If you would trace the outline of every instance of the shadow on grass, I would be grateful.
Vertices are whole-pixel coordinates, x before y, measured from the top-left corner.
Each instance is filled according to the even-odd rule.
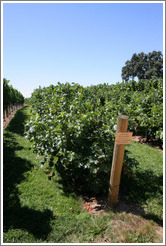
[[[138,167],[133,171],[131,168],[131,175],[132,176],[128,177],[123,173],[121,178],[120,191],[120,201],[118,207],[117,205],[117,209],[119,209],[122,211],[129,212],[142,215],[144,218],[153,220],[161,226],[163,225],[163,221],[161,217],[151,212],[145,213],[143,207],[142,209],[142,205],[145,205],[147,201],[153,200],[154,198],[157,203],[157,204],[162,206],[163,202],[163,175],[159,174],[156,174],[154,171],[146,169],[145,170],[141,169],[139,169],[139,164],[135,166]],[[125,205],[123,204],[125,201]]]
[[[126,152],[125,160],[130,163],[129,170],[132,176],[128,177],[125,173],[124,168],[122,171],[119,197],[120,201],[114,211],[125,211],[125,212],[143,216],[144,218],[152,220],[162,226],[163,222],[162,218],[154,213],[148,212],[146,214],[142,206],[146,204],[147,201],[155,199],[162,208],[162,200],[163,188],[162,190],[163,182],[163,176],[157,174],[151,170],[147,170],[139,169],[139,163],[134,159],[128,156]],[[57,167],[57,171],[58,171],[61,177],[60,183],[67,197],[71,193],[78,195],[82,195],[89,200],[94,197],[100,206],[100,202],[101,204],[100,208],[106,205],[107,201],[109,182],[109,175],[105,175],[104,179],[101,175],[98,179],[90,175],[87,171],[79,169],[65,170],[62,165],[59,164]],[[97,188],[98,182],[99,181],[103,180],[103,186]]]
[[[137,170],[129,179],[128,177],[128,181],[123,181],[121,185],[121,189],[123,194],[123,196],[126,200],[133,201],[137,203],[142,203],[149,199],[150,198],[154,198],[158,196],[163,194],[162,183],[163,185],[163,176],[159,175],[160,176],[155,175],[155,173],[150,170],[140,170],[142,171]]]
[[[66,196],[68,196],[72,194],[77,196],[81,195],[86,196],[91,196],[103,194],[107,194],[107,191],[109,183],[109,174],[107,173],[100,173],[96,176],[93,174],[87,169],[82,168],[78,168],[76,163],[68,168],[66,171],[66,168],[60,163],[59,162],[57,166],[56,164],[56,170],[59,174],[61,178],[61,179],[57,181],[59,182],[60,186],[59,188],[64,187],[62,188]]]
[[[24,107],[22,108],[17,111],[16,112],[14,116],[11,120],[9,124],[6,128],[6,130],[10,131],[11,132],[16,133],[22,136],[24,135],[24,125],[26,118],[27,120],[29,116],[24,113],[24,111],[25,107],[28,107],[26,106]]]
[[[4,200],[3,209],[3,220],[4,232],[11,228],[14,229],[21,229],[26,230],[37,238],[46,239],[51,230],[50,224],[50,220],[54,217],[50,210],[46,210],[42,212],[26,207],[22,207],[18,195],[18,191],[17,186],[24,178],[23,174],[31,169],[32,164],[28,161],[15,155],[15,151],[22,149],[23,147],[18,144],[16,139],[12,132],[19,133],[17,134],[23,135],[23,123],[26,118],[23,113],[18,111],[17,113],[6,129],[9,130],[4,132],[3,155],[4,162],[3,163],[3,202]]]

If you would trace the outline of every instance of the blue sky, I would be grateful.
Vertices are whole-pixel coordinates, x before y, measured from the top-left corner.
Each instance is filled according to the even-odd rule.
[[[163,3],[110,3],[3,3],[3,77],[9,80],[13,87],[20,91],[25,97],[29,97],[34,90],[40,86],[48,86],[51,84],[70,82],[78,83],[84,86],[89,86],[93,84],[105,83],[112,84],[122,81],[121,74],[121,70],[127,60],[130,60],[133,54],[143,52],[148,53],[154,50],[163,52]]]

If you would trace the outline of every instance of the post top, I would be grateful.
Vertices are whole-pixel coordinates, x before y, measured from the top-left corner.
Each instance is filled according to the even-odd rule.
[[[128,119],[128,116],[124,115],[119,115],[118,118],[123,119]]]

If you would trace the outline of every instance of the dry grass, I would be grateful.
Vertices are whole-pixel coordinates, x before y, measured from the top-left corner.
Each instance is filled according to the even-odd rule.
[[[145,219],[140,216],[129,213],[121,212],[122,213],[118,213],[110,223],[109,232],[107,229],[107,232],[103,235],[96,239],[95,242],[100,243],[113,243],[111,242],[118,243],[140,243],[138,242],[145,243],[150,241],[148,240],[153,240],[153,243],[162,243],[163,241],[163,228],[158,226],[157,224],[152,221],[148,220]]]

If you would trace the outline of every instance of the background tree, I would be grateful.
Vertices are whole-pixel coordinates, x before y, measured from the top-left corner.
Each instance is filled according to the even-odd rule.
[[[128,81],[131,78],[137,77],[139,79],[151,79],[152,77],[161,78],[163,77],[163,56],[161,52],[159,51],[154,51],[147,54],[146,54],[142,52],[138,54],[134,53],[131,59],[132,60],[127,60],[124,67],[122,67],[122,75],[121,73],[122,78],[124,81]]]

